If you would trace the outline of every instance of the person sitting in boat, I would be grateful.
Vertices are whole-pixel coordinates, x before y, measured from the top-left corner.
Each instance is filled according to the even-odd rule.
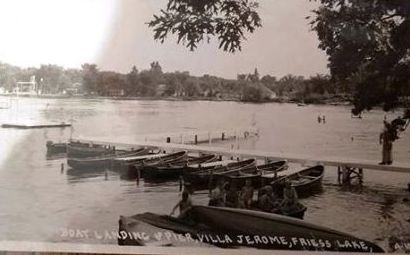
[[[236,183],[235,182],[231,182],[229,185],[228,190],[226,194],[226,206],[229,207],[235,208],[239,207],[239,194]]]
[[[262,211],[269,212],[273,212],[279,205],[276,195],[274,194],[272,186],[268,185],[262,188],[263,190],[262,195],[259,197],[258,202],[258,206]]]
[[[244,187],[243,186],[240,194],[240,198],[242,203],[242,207],[249,209],[251,208],[252,201],[254,193],[254,188],[253,188],[251,180],[247,179],[245,182],[245,186]]]
[[[286,180],[285,185],[285,187],[283,191],[283,198],[282,202],[280,206],[280,210],[285,214],[287,214],[297,209],[298,205],[298,196],[296,191],[294,187],[292,187],[291,182],[290,180]]]
[[[225,198],[226,200],[225,193],[225,183],[223,179],[221,178],[217,180],[217,184],[215,188],[211,190],[210,195],[210,199],[208,205],[211,206],[221,206],[221,207],[225,206]]]
[[[180,212],[177,218],[182,219],[187,218],[189,210],[192,208],[192,202],[189,193],[186,191],[185,190],[182,194],[182,198],[174,207],[171,213],[170,212],[171,217],[175,212],[178,207]]]

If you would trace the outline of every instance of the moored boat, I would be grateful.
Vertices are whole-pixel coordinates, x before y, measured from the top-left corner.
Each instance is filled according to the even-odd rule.
[[[208,243],[218,246],[227,248],[248,247],[264,249],[281,250],[299,250],[353,252],[384,252],[381,248],[375,244],[370,242],[339,231],[305,222],[301,220],[274,214],[248,210],[218,207],[200,206],[193,206],[189,213],[189,218],[183,220],[167,216],[163,216],[151,213],[138,214],[130,217],[120,217],[119,224],[119,233],[129,233],[138,232],[138,222],[143,222],[164,230],[168,230],[186,237],[189,236],[194,244],[196,241]],[[119,244],[126,245],[141,245],[137,238],[133,240],[129,235],[119,239]]]
[[[187,151],[180,151],[163,155],[158,157],[148,158],[134,164],[135,167],[140,167],[138,166],[145,167],[152,167],[158,165],[181,161],[187,157]]]
[[[79,158],[69,158],[67,159],[67,163],[71,168],[78,169],[102,168],[111,168],[112,164],[111,164],[113,159],[127,157],[135,156],[139,156],[147,154],[150,150],[146,148],[140,148],[132,151],[122,152],[121,152],[114,154],[106,155],[97,157]]]
[[[163,179],[177,178],[183,174],[184,169],[190,165],[196,164],[200,164],[217,161],[217,157],[214,153],[209,155],[205,155],[197,157],[191,157],[183,158],[179,160],[173,162],[169,162],[153,166],[146,166],[144,170],[144,178],[153,180],[154,179],[165,180]]]
[[[47,155],[62,154],[67,152],[67,143],[55,143],[52,141],[47,141],[46,145],[47,151]]]
[[[232,173],[223,175],[227,181],[236,183],[237,187],[241,187],[245,185],[246,180],[251,180],[253,188],[259,188],[263,186],[276,178],[280,177],[279,173],[287,169],[288,167],[286,159],[280,161],[276,161],[261,165],[254,166],[248,167]]]
[[[67,157],[70,158],[81,158],[94,157],[106,155],[115,154],[115,148],[107,148],[101,145],[97,145],[80,143],[70,143],[68,144],[67,145]]]
[[[233,162],[229,162],[223,165],[217,164],[219,162],[214,162],[214,165],[208,164],[210,165],[204,164],[203,168],[202,170],[200,166],[196,167],[187,167],[187,171],[184,172],[184,180],[199,187],[203,188],[203,185],[208,185],[211,180],[215,177],[220,176],[226,174],[231,174],[246,168],[251,167],[256,165],[256,159],[248,159],[246,160],[239,161]]]
[[[143,157],[136,159],[132,159],[133,163],[129,164],[129,163],[125,165],[127,168],[127,178],[133,178],[144,177],[145,168],[146,169],[148,169],[157,165],[167,164],[168,163],[177,162],[187,157],[187,151],[177,151],[177,152],[165,154],[156,154],[152,156],[147,157]]]
[[[309,195],[321,189],[321,184],[324,174],[324,166],[320,165],[315,165],[317,166],[310,167],[297,172],[278,179],[271,182],[271,184],[277,194],[281,195],[283,191],[285,184],[286,180],[290,180],[291,184],[296,190],[299,197],[304,197]]]

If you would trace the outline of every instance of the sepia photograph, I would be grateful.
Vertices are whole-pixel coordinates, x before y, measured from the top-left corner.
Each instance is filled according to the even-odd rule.
[[[410,0],[58,0],[1,0],[0,9],[0,254],[237,254],[301,254],[308,251],[319,253],[410,253],[410,85]]]

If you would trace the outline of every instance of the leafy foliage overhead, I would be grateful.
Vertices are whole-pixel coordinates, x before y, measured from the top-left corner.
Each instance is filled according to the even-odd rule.
[[[261,20],[257,12],[258,4],[256,1],[248,0],[169,0],[165,9],[162,9],[160,15],[154,15],[153,20],[147,24],[154,30],[154,39],[163,43],[169,34],[177,34],[177,43],[181,43],[191,50],[197,49],[198,43],[205,40],[209,42],[211,37],[217,37],[219,42],[219,48],[232,53],[241,50],[241,43],[245,39],[245,32],[253,33],[257,27],[261,27]]]
[[[355,88],[355,111],[359,112],[365,109],[370,109],[373,105],[383,104],[385,111],[397,106],[399,97],[408,94],[410,83],[410,0],[317,0],[321,4],[314,12],[314,16],[311,21],[311,25],[316,32],[320,41],[319,48],[323,49],[328,55],[330,71],[334,79],[343,82],[353,83]]]

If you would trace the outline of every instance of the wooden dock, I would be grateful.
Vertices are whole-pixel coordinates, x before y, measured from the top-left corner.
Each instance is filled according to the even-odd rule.
[[[17,122],[13,123],[4,123],[2,124],[2,128],[8,128],[25,129],[29,129],[48,128],[62,128],[69,127],[72,125],[69,123],[56,123],[52,122],[40,123],[20,122]]]
[[[143,141],[130,144],[126,143],[118,143],[110,141],[101,141],[78,139],[74,139],[72,140],[83,142],[121,147],[134,147],[143,146],[155,148],[160,148],[164,150],[184,150],[201,153],[213,153],[224,156],[236,158],[253,158],[261,160],[286,160],[289,162],[303,164],[321,164],[327,166],[335,166],[333,167],[364,169],[372,170],[393,172],[410,173],[410,165],[403,164],[385,165],[380,165],[374,161],[353,159],[331,158],[320,159],[312,157],[308,157],[301,155],[270,152],[253,150],[234,150],[220,147],[202,146],[185,144],[163,143],[144,142]]]

